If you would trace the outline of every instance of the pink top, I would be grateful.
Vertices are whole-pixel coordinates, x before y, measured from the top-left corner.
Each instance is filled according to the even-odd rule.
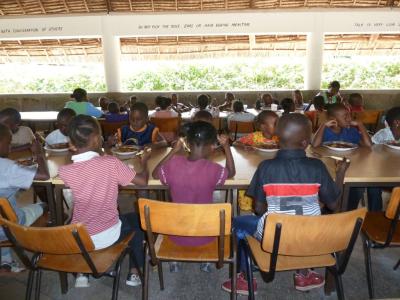
[[[60,167],[59,171],[59,175],[67,187],[71,188],[74,201],[74,206],[72,223],[76,223],[80,222],[86,225],[89,235],[92,236],[110,228],[119,222],[119,216],[117,208],[118,186],[126,186],[132,181],[136,174],[135,171],[130,168],[118,159],[112,156],[104,155],[106,156],[98,156],[85,161],[75,162],[72,164]]]
[[[223,185],[228,175],[227,169],[220,165],[205,159],[193,161],[188,160],[186,156],[175,155],[161,167],[158,175],[162,183],[169,186],[171,195],[172,201],[178,203],[208,204],[213,203],[213,192],[218,185]],[[174,243],[185,246],[197,246],[209,243],[215,239],[212,237],[184,237],[170,236],[171,239]]]

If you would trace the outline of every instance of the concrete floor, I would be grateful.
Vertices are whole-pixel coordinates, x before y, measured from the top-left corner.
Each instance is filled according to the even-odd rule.
[[[218,270],[213,267],[213,272],[209,274],[199,271],[199,264],[183,264],[179,273],[169,273],[168,264],[164,264],[165,291],[160,291],[157,272],[153,271],[150,275],[150,299],[229,299],[229,294],[221,290],[220,286],[228,277],[228,267]],[[41,299],[45,300],[49,299],[72,300],[88,299],[99,300],[111,298],[112,278],[90,279],[90,288],[74,288],[74,277],[69,274],[69,292],[65,295],[61,294],[57,273],[44,271],[42,279],[42,288]],[[380,250],[372,250],[376,297],[388,299],[400,298],[400,269],[394,272],[393,267],[400,257],[400,248]],[[259,273],[254,273],[258,283],[258,292],[257,299],[337,299],[335,292],[328,296],[324,296],[323,289],[317,289],[307,293],[298,292],[293,287],[293,272],[277,273],[274,282],[266,284],[262,281]],[[368,296],[362,247],[359,238],[343,278],[346,299],[367,299]],[[27,271],[17,274],[0,275],[0,299],[24,299],[27,279]],[[126,259],[123,266],[120,288],[119,299],[141,299],[141,287],[127,287],[124,283],[128,268]],[[131,195],[120,195],[120,204],[122,212],[132,210]],[[29,194],[22,197],[26,202],[31,200]],[[243,296],[238,299],[245,299]]]

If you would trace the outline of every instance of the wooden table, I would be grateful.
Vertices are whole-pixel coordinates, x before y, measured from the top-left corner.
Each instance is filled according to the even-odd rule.
[[[36,129],[36,125],[39,123],[48,123],[49,125],[49,131],[53,130],[55,128],[55,124],[57,120],[58,111],[30,111],[28,112],[20,112],[22,122],[27,123],[27,124],[35,133]]]

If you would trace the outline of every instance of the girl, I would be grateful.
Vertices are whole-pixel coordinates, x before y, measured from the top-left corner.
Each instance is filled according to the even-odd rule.
[[[213,152],[217,138],[216,130],[212,124],[202,121],[197,121],[192,123],[188,126],[187,139],[189,145],[190,151],[189,155],[182,155],[183,141],[180,139],[166,157],[157,165],[152,174],[154,179],[160,179],[162,183],[169,186],[172,199],[173,202],[182,203],[189,203],[204,204],[213,202],[213,193],[216,187],[223,185],[226,179],[235,176],[235,167],[229,143],[229,138],[224,135],[219,136],[218,139],[224,150],[226,157],[226,166],[224,167],[209,160]],[[182,237],[170,236],[169,238],[175,243],[182,246],[198,246],[210,243],[215,238],[205,237]],[[209,273],[210,269],[209,264],[202,264],[200,269]],[[172,263],[170,266],[170,272],[177,272],[178,268],[176,263]]]
[[[73,163],[59,168],[59,175],[67,187],[71,189],[74,201],[72,223],[83,223],[91,237],[96,250],[108,247],[135,230],[134,238],[130,242],[131,249],[130,256],[130,271],[125,284],[132,286],[136,286],[141,284],[137,269],[133,265],[135,256],[139,268],[143,265],[143,255],[142,244],[144,235],[140,228],[137,214],[133,213],[119,216],[117,207],[118,185],[125,186],[131,183],[144,186],[148,183],[148,173],[147,162],[149,155],[147,150],[141,159],[142,173],[137,173],[113,156],[100,155],[102,142],[101,131],[98,123],[94,118],[84,115],[78,115],[71,121],[68,132],[70,139],[70,146],[76,154],[71,157]],[[75,285],[77,287],[88,287],[88,277],[78,273]]]

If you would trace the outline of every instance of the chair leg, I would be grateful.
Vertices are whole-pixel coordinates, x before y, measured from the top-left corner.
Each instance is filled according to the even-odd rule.
[[[400,265],[400,259],[399,259],[395,266],[393,268],[394,270],[398,270],[397,269]]]
[[[332,270],[333,275],[334,275],[336,287],[336,291],[338,299],[340,300],[344,300],[344,294],[342,280],[341,275],[338,274],[336,269],[334,270]]]
[[[144,266],[144,277],[142,293],[142,300],[147,300],[148,298],[148,293],[149,275],[149,262],[148,251],[148,247],[146,243],[145,257]]]
[[[120,277],[121,265],[121,261],[118,261],[115,268],[115,272],[113,284],[112,300],[116,300],[118,299],[119,285]]]
[[[243,240],[240,244],[240,248],[241,247],[245,250],[243,251],[246,259],[246,278],[248,283],[248,287],[249,295],[248,299],[253,300],[255,299],[254,292],[253,280],[252,261],[247,247],[244,243]]]
[[[28,277],[28,281],[27,285],[25,298],[26,300],[30,300],[31,298],[31,297],[33,286],[34,275],[35,271],[30,269]]]
[[[60,281],[61,289],[62,294],[66,294],[68,290],[68,284],[67,277],[67,273],[63,272],[59,272],[59,277]]]
[[[160,260],[157,266],[158,270],[159,282],[160,286],[160,290],[164,290],[164,286],[163,273],[162,264]]]
[[[41,282],[42,271],[40,269],[36,271],[36,285],[35,296],[35,300],[39,300],[40,298]]]
[[[365,263],[367,280],[369,296],[371,300],[372,299],[374,298],[373,277],[372,270],[372,266],[370,250],[370,245],[368,240],[364,240],[363,242],[364,254]]]
[[[237,295],[236,291],[237,287],[237,265],[236,260],[235,258],[231,265],[232,266],[231,279],[231,300],[233,300],[237,299]]]

